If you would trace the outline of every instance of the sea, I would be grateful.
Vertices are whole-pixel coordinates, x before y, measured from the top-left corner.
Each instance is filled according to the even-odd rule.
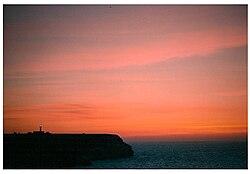
[[[247,142],[176,142],[144,143],[127,143],[131,145],[134,151],[134,157],[112,160],[105,160],[91,161],[93,165],[87,166],[78,166],[78,168],[110,169],[247,169],[248,159]]]

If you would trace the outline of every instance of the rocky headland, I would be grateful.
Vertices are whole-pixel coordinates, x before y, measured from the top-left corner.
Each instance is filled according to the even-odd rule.
[[[32,132],[34,133],[20,134],[4,134],[3,139],[4,144],[3,148],[4,150],[3,154],[4,158],[4,169],[13,169],[17,168],[22,169],[29,169],[36,168],[40,169],[61,168],[73,168],[78,165],[91,165],[91,160],[99,160],[114,159],[132,157],[134,153],[131,146],[125,143],[118,135],[108,134],[55,134],[40,132]]]

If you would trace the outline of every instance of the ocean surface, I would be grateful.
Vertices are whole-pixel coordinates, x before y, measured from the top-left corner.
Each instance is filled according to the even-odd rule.
[[[246,169],[247,167],[247,142],[183,142],[185,143],[177,142],[171,142],[167,143],[127,143],[131,145],[135,153],[134,157],[122,159],[112,160],[106,160],[92,161],[92,165],[83,167],[78,165],[79,168],[92,168],[99,169],[97,168],[109,169],[113,168],[120,169],[156,169],[163,168],[168,169],[203,168],[207,169],[208,168],[227,168],[237,168],[237,169],[241,168]]]

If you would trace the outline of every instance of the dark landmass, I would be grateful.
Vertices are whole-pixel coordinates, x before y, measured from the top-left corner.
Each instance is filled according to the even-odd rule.
[[[123,141],[118,135],[106,134],[53,134],[41,132],[37,132],[25,134],[4,134],[3,139],[4,144],[3,147],[4,151],[3,154],[3,165],[4,169],[40,169],[63,168],[73,168],[78,165],[91,165],[90,161],[95,160],[117,159],[120,158],[132,157],[134,154],[132,147],[125,143]]]

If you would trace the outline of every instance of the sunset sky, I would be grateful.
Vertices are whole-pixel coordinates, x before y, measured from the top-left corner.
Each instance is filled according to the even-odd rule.
[[[108,6],[4,6],[4,133],[33,131],[43,125],[44,130],[54,133],[107,133],[118,134],[125,140],[152,141],[210,140],[227,139],[232,140],[245,138],[247,131],[247,6]]]

